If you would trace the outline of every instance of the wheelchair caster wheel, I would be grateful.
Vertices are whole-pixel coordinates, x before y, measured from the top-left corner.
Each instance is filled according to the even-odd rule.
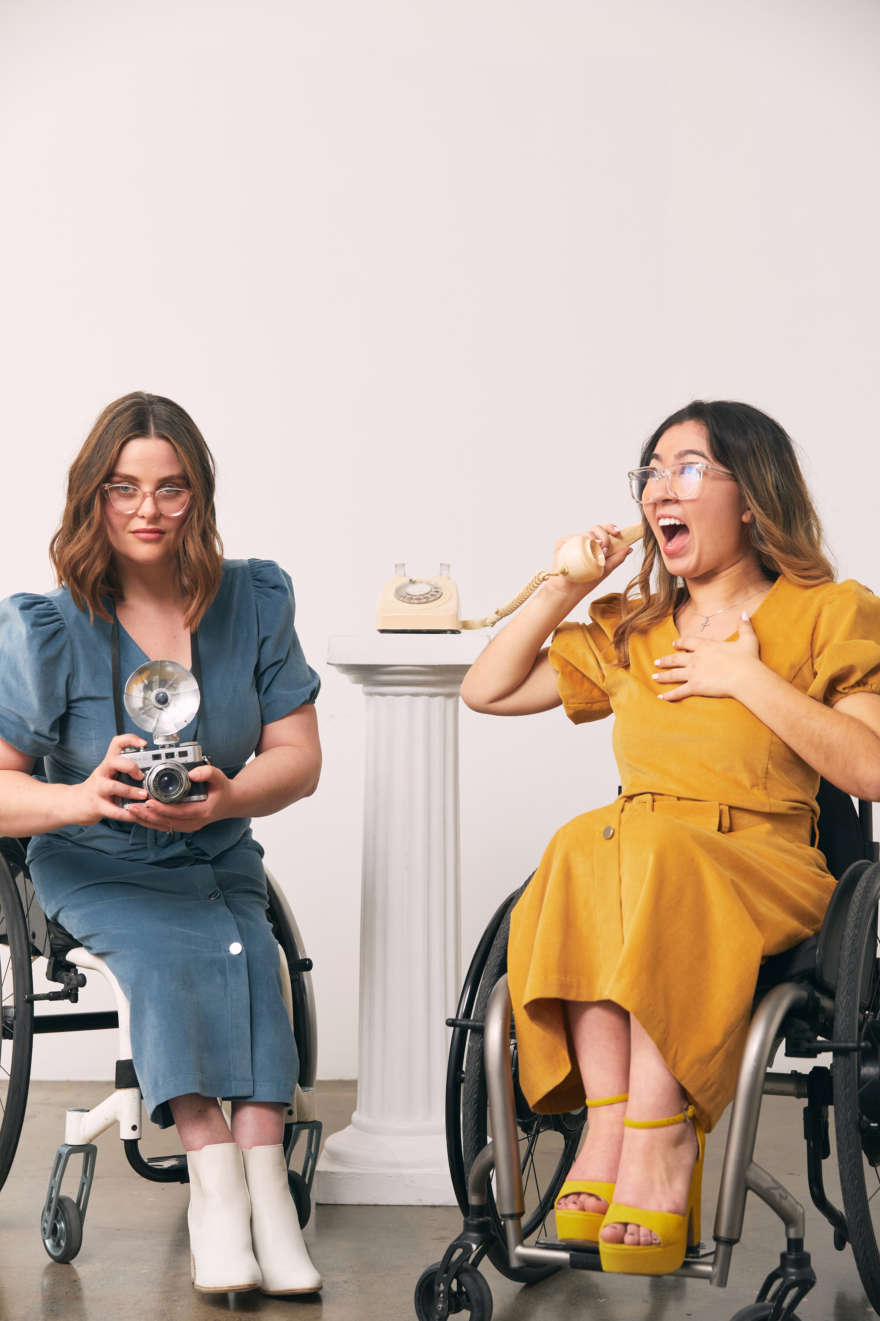
[[[306,1181],[298,1171],[288,1170],[288,1183],[291,1196],[295,1204],[300,1225],[303,1229],[310,1219],[311,1211],[311,1203],[309,1190]]]
[[[420,1321],[447,1321],[448,1316],[463,1313],[471,1317],[472,1321],[490,1321],[493,1307],[490,1287],[485,1279],[475,1267],[462,1265],[448,1283],[448,1289],[442,1297],[437,1296],[437,1283],[443,1273],[443,1264],[438,1262],[428,1267],[422,1274],[416,1286],[414,1299],[416,1315]]]
[[[737,1312],[731,1321],[769,1321],[773,1314],[774,1304],[770,1302],[762,1302],[753,1304]],[[796,1315],[783,1312],[784,1321],[800,1321]]]
[[[73,1260],[81,1248],[83,1232],[83,1220],[77,1203],[70,1197],[62,1195],[58,1200],[56,1212],[48,1232],[43,1231],[43,1244],[48,1255],[57,1263],[67,1263]]]

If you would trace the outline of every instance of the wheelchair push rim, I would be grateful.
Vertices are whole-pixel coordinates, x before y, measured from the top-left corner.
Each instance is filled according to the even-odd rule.
[[[33,1036],[33,1022],[31,946],[18,888],[4,856],[0,853],[0,1013],[2,1017],[2,1034],[0,1038],[0,1188],[5,1183],[16,1152],[24,1119],[29,1085]]]
[[[490,992],[506,970],[506,955],[511,910],[522,892],[523,886],[497,910],[471,964],[459,1004],[459,1014],[450,1049],[447,1083],[447,1142],[451,1170],[462,1210],[467,1214],[466,1179],[477,1157],[487,1144],[490,1134],[482,1029]],[[563,1115],[537,1115],[530,1108],[518,1084],[518,1060],[514,1026],[511,1019],[510,1041],[521,1171],[527,1210],[522,1222],[523,1240],[547,1231],[547,1219],[577,1151],[586,1115],[586,1109]],[[556,1267],[510,1267],[504,1227],[496,1209],[490,1177],[487,1210],[493,1232],[484,1249],[496,1269],[510,1279],[532,1284],[552,1273]]]
[[[878,909],[880,905],[880,864],[867,868],[852,897],[841,943],[838,983],[835,996],[834,1041],[854,1048],[836,1052],[833,1065],[834,1121],[841,1189],[849,1239],[863,1287],[874,1310],[880,1314],[880,1140],[880,942],[878,938]]]

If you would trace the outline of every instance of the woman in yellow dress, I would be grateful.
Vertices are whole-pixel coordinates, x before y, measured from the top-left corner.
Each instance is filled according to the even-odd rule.
[[[587,1135],[556,1205],[559,1237],[597,1243],[605,1270],[652,1274],[678,1269],[688,1244],[699,1240],[699,1199],[705,1137],[733,1095],[760,962],[817,931],[835,883],[815,842],[819,776],[864,799],[880,800],[880,600],[854,580],[837,583],[821,546],[821,529],[789,438],[772,419],[744,403],[696,402],[667,418],[647,442],[629,482],[643,513],[645,554],[641,571],[625,591],[593,602],[588,624],[563,622],[590,588],[553,577],[488,646],[466,676],[461,695],[475,711],[520,716],[560,705],[576,724],[615,713],[614,746],[623,792],[613,804],[577,817],[557,832],[511,918],[508,969],[519,1047],[519,1081],[533,1110],[553,1113],[591,1105]],[[631,553],[607,523],[590,530],[606,552],[605,577]]]

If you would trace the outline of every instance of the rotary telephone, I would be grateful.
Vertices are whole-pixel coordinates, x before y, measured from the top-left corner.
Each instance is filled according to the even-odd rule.
[[[567,575],[575,582],[591,584],[600,581],[606,558],[599,543],[585,536],[575,536],[566,540],[555,553],[553,569],[538,572],[510,602],[482,619],[462,620],[458,618],[459,608],[457,587],[449,575],[449,564],[441,564],[438,577],[426,579],[408,577],[404,563],[395,565],[395,574],[383,587],[377,607],[377,629],[382,632],[414,632],[455,633],[465,630],[488,628],[518,608],[545,581],[552,576]],[[641,523],[627,527],[610,541],[612,549],[632,544],[641,538],[643,531]]]

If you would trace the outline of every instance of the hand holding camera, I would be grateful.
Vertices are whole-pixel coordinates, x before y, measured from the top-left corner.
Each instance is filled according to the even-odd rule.
[[[120,777],[124,781],[140,783],[147,796],[165,805],[183,802],[200,802],[207,798],[207,790],[191,779],[189,772],[207,761],[198,742],[179,743],[179,731],[192,721],[200,706],[200,690],[194,675],[176,662],[157,659],[142,665],[131,674],[124,687],[123,700],[126,709],[133,722],[153,736],[154,745],[141,748],[131,743],[123,750],[142,774],[133,780],[126,773]],[[121,804],[126,807],[126,799],[120,799]]]
[[[178,731],[192,721],[200,706],[199,686],[193,675],[175,662],[160,660],[141,665],[127,680],[122,699],[132,720],[154,737],[152,745],[140,736],[122,733],[112,739],[106,755],[87,781],[71,790],[80,800],[74,821],[89,825],[106,818],[144,825],[162,831],[195,831],[214,819],[231,814],[228,791],[232,782],[205,757],[197,741],[179,742]]]

